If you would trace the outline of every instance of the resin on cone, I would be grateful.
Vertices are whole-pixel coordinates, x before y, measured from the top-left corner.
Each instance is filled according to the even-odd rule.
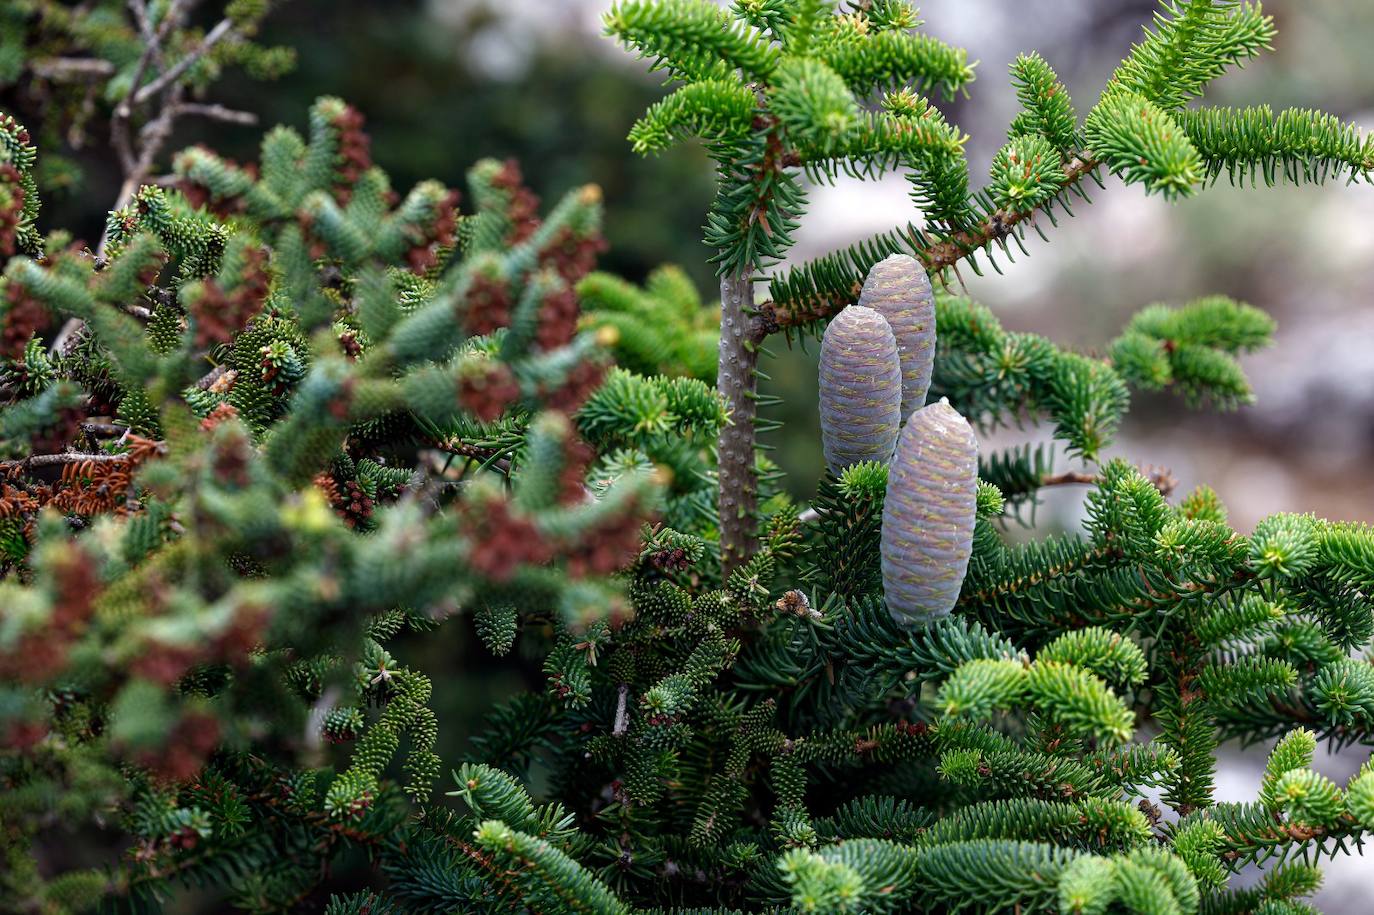
[[[881,566],[885,598],[891,616],[902,626],[917,627],[949,614],[958,599],[971,554],[976,512],[978,457],[977,441],[967,421],[943,399],[914,413],[903,430],[889,469],[881,532]]]
[[[887,462],[894,451],[900,426],[901,384],[898,346],[892,329],[879,313],[866,307],[848,306],[833,319],[824,334],[820,358],[819,399],[824,458],[830,471],[837,475],[851,465],[865,461]]]
[[[876,310],[886,319],[896,338],[900,359],[902,382],[901,418],[903,422],[924,405],[931,382],[935,354],[936,326],[933,291],[929,278],[919,262],[908,254],[893,254],[871,268],[864,283],[858,305]]]

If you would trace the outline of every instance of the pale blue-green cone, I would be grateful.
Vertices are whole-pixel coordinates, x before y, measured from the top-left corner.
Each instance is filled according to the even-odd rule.
[[[880,314],[869,308],[850,306],[841,311],[830,323],[824,334],[820,357],[819,401],[824,459],[831,472],[837,475],[853,464],[865,461],[887,462],[893,453],[900,425],[901,381],[897,343],[892,330]]]
[[[968,422],[943,399],[912,414],[901,434],[889,471],[881,530],[881,566],[886,604],[894,620],[904,627],[921,626],[950,613],[959,596],[971,554],[976,512],[978,445]]]
[[[896,338],[900,357],[902,377],[902,397],[901,416],[903,423],[916,411],[924,406],[931,381],[935,353],[936,327],[933,290],[929,278],[919,262],[908,254],[893,254],[871,268],[864,283],[858,304],[876,310],[887,320]]]

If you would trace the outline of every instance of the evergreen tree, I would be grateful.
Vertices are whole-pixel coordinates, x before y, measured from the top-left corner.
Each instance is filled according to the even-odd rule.
[[[1106,172],[1174,198],[1214,180],[1368,178],[1370,141],[1325,114],[1188,108],[1207,83],[1269,45],[1274,26],[1256,5],[1167,1],[1082,122],[1046,61],[1025,55],[1012,68],[1021,108],[984,190],[971,191],[959,135],[924,93],[960,91],[973,77],[964,53],[924,34],[904,1],[627,0],[607,13],[608,29],[679,83],[630,133],[646,152],[689,134],[705,137],[721,182],[705,233],[723,275],[719,354],[709,359],[712,323],[680,271],[659,270],[641,287],[598,272],[600,193],[584,186],[542,212],[513,163],[477,162],[466,195],[427,181],[399,196],[370,158],[360,113],[333,97],[312,106],[306,130],[273,128],[250,166],[198,147],[176,154],[168,180],[147,183],[163,142],[148,128],[95,251],[41,225],[41,150],[13,116],[0,129],[0,570],[0,899],[14,912],[152,911],[181,886],[206,886],[251,911],[646,913],[822,912],[1303,913],[1321,877],[1313,863],[1374,831],[1374,764],[1340,787],[1311,768],[1318,743],[1374,745],[1374,529],[1280,514],[1241,534],[1205,486],[1172,502],[1173,480],[1102,455],[1136,390],[1174,390],[1188,404],[1234,407],[1251,399],[1237,356],[1270,343],[1270,318],[1223,296],[1143,309],[1099,357],[1005,329],[985,307],[952,292],[960,262],[979,270]],[[809,508],[790,502],[757,446],[756,357],[767,335],[823,332],[820,385],[827,471]],[[488,651],[538,658],[542,682],[493,707],[465,759],[439,759],[433,681],[405,658],[397,636],[470,624]],[[754,302],[754,276],[785,254],[805,203],[802,177],[905,170],[926,220],[770,278],[770,300]],[[87,49],[109,63],[112,136],[177,110],[215,42],[184,32],[185,5],[135,3],[136,61],[119,42]],[[1220,741],[1277,738],[1256,801],[1217,804],[1212,786]],[[1003,536],[1047,486],[1086,485],[1086,529],[1028,541]],[[1030,412],[1088,469],[1056,470],[1044,449],[979,455],[977,432]],[[117,862],[40,866],[54,826],[116,828],[128,849]],[[326,898],[330,869],[365,860],[372,890]],[[1230,888],[1229,877],[1254,861],[1272,864],[1259,885]],[[243,3],[228,4],[225,34],[247,21]]]

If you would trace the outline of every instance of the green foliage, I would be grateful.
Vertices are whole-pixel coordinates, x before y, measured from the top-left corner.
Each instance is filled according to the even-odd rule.
[[[1275,34],[1272,19],[1264,15],[1258,6],[1233,0],[1168,0],[1155,15],[1154,30],[1147,29],[1145,39],[1135,47],[1114,75],[1113,83],[1138,94],[1167,110],[1180,109],[1188,100],[1200,96],[1206,84],[1224,73],[1231,66],[1256,56],[1267,47]]]
[[[761,244],[755,234],[714,232],[709,243],[734,247],[718,256],[723,272],[747,264],[766,267],[789,245],[801,200],[791,183],[793,168],[867,176],[899,167],[909,178],[924,224],[899,226],[852,247],[779,272],[770,278],[773,312],[782,328],[805,327],[851,304],[869,268],[892,253],[911,254],[935,274],[964,260],[977,272],[981,253],[996,270],[999,254],[1011,261],[1035,212],[1071,215],[1070,197],[1085,197],[1079,185],[1102,168],[1169,198],[1188,196],[1223,172],[1238,183],[1263,173],[1266,181],[1312,182],[1346,174],[1352,181],[1370,176],[1369,142],[1355,127],[1320,112],[1184,107],[1212,81],[1267,49],[1274,34],[1273,21],[1256,5],[1228,0],[1171,0],[1160,4],[1153,27],[1131,51],[1080,124],[1070,97],[1049,63],[1037,54],[1020,55],[1011,66],[1012,81],[1020,106],[986,187],[972,192],[959,133],[949,127],[924,93],[937,84],[949,92],[965,86],[971,73],[960,58],[920,32],[914,14],[895,17],[900,26],[853,25],[872,10],[853,14],[825,7],[834,25],[819,31],[814,55],[803,65],[820,80],[817,57],[837,74],[849,74],[842,62],[853,56],[881,57],[889,46],[908,46],[923,65],[893,70],[891,80],[850,86],[860,100],[885,91],[881,113],[857,118],[832,79],[821,106],[820,82],[809,82],[811,110],[785,103],[773,119],[756,117],[753,140],[710,146],[726,182],[753,181],[755,194],[731,193],[728,213],[718,202],[711,218],[722,225],[762,217],[780,239]],[[782,1],[750,21],[758,36],[778,38],[784,61],[794,52],[782,40],[793,5]],[[796,134],[795,155],[771,153],[757,138],[781,132],[784,146]],[[762,116],[775,111],[774,97],[764,90]],[[702,107],[724,114],[725,104],[705,100]],[[1218,380],[1215,366],[1190,369]],[[758,81],[760,91],[771,86],[772,75]],[[914,49],[931,47],[924,59]]]
[[[198,147],[174,157],[175,186],[141,187],[114,213],[98,260],[38,231],[34,147],[14,120],[0,121],[0,243],[11,258],[0,281],[0,823],[0,905],[22,911],[151,910],[186,886],[208,886],[247,911],[313,907],[338,915],[411,912],[830,912],[1293,913],[1318,886],[1311,860],[1362,841],[1374,827],[1374,768],[1367,764],[1343,789],[1311,768],[1318,743],[1374,745],[1374,529],[1297,514],[1274,515],[1243,535],[1206,486],[1173,502],[1170,477],[1103,458],[1135,390],[1173,390],[1191,405],[1240,406],[1252,396],[1236,359],[1270,342],[1271,320],[1222,296],[1142,310],[1098,356],[1005,328],[980,304],[929,288],[947,269],[1012,240],[1103,166],[1152,191],[1183,197],[1208,177],[1366,175],[1366,141],[1325,117],[1187,108],[1211,80],[1268,45],[1273,27],[1257,6],[1232,2],[1167,2],[1082,123],[1049,63],[1027,54],[1011,67],[1020,108],[985,189],[971,192],[959,134],[926,95],[962,91],[974,73],[963,52],[922,33],[909,2],[625,0],[606,13],[607,30],[678,84],[632,131],[641,152],[697,134],[717,165],[721,186],[704,233],[724,273],[743,277],[786,255],[804,205],[801,177],[905,171],[926,220],[770,278],[773,299],[749,310],[726,282],[723,362],[716,363],[717,319],[678,269],[656,270],[641,286],[592,269],[599,245],[600,192],[576,188],[541,216],[513,163],[483,160],[468,172],[469,213],[435,181],[399,196],[369,157],[359,114],[334,97],[312,106],[307,130],[271,129],[252,168]],[[880,411],[877,445],[834,461],[808,508],[780,494],[775,467],[743,440],[760,489],[758,512],[721,512],[729,436],[757,424],[740,374],[771,332],[820,327],[861,295],[880,348],[825,357],[847,398],[828,397],[827,437],[839,441]],[[415,645],[472,614],[473,640],[526,682],[488,712],[462,758],[441,758],[438,688],[467,654],[436,664]],[[1217,804],[1213,787],[1219,742],[1276,739],[1255,803]],[[1046,535],[1009,532],[1048,486],[1085,485],[1083,530]],[[102,864],[51,868],[55,828],[117,830],[131,854]],[[980,430],[1047,418],[1056,443],[983,456],[965,415]],[[272,65],[237,40],[202,67]],[[110,30],[119,76],[139,63],[135,35]],[[323,876],[346,865],[357,892],[325,899]],[[256,24],[266,5],[238,2],[225,9],[231,28]],[[1274,861],[1257,886],[1227,887],[1240,867]],[[722,564],[730,527],[744,525],[754,545]],[[1084,462],[1056,473],[1056,448]],[[841,318],[826,341],[852,345]],[[455,790],[432,791],[446,765]]]
[[[40,206],[38,187],[34,172],[37,154],[27,130],[10,115],[0,115],[0,255],[9,256],[19,252],[35,256],[42,252],[41,240],[35,225]]]
[[[657,500],[648,474],[635,465],[588,479],[596,454],[575,434],[570,415],[583,415],[588,435],[653,452],[670,436],[711,435],[725,419],[712,390],[694,379],[651,379],[671,418],[654,430],[610,392],[595,393],[605,368],[594,334],[579,332],[573,285],[587,272],[598,243],[596,190],[574,191],[544,220],[525,208],[514,169],[484,162],[470,173],[473,197],[488,204],[466,220],[488,227],[459,251],[451,194],[427,186],[391,207],[380,170],[343,171],[344,147],[362,142],[351,109],[325,98],[314,109],[310,144],[279,128],[266,138],[261,178],[202,191],[224,205],[230,191],[261,206],[226,223],[178,191],[144,187],[128,210],[113,214],[105,266],[96,273],[74,253],[12,261],[2,288],[36,315],[21,359],[5,363],[33,395],[4,405],[0,420],[13,438],[49,457],[58,472],[45,480],[41,463],[6,476],[5,515],[24,522],[5,559],[1,722],[5,733],[36,735],[40,766],[25,752],[4,754],[4,783],[39,806],[82,765],[102,774],[70,802],[74,815],[121,805],[146,838],[148,853],[109,886],[140,898],[176,878],[220,882],[246,900],[288,898],[317,884],[320,869],[295,852],[276,871],[253,858],[276,831],[291,834],[329,859],[343,836],[376,848],[390,832],[376,817],[427,799],[440,768],[431,680],[393,655],[393,638],[433,628],[449,595],[461,589],[480,605],[507,609],[538,599],[570,632],[592,624],[627,599],[609,574],[635,557],[640,521]],[[227,804],[259,791],[242,771],[220,768],[214,803],[196,801],[193,775],[250,739],[243,727],[275,692],[260,741],[302,732],[344,745],[336,773],[304,767],[290,750],[254,757],[265,779],[310,782],[298,806],[223,826]],[[42,333],[67,317],[81,320],[85,339],[72,357],[42,355]],[[79,875],[7,885],[24,900],[76,894]],[[521,616],[498,609],[480,623],[491,646],[509,650]],[[458,488],[436,453],[489,466],[472,487]],[[153,822],[140,793],[110,793],[125,768],[165,811]],[[46,520],[60,514],[103,532],[88,543]],[[182,165],[209,182],[219,160],[202,150]],[[6,838],[7,852],[27,874],[29,833]],[[82,421],[102,404],[124,421],[97,418],[106,440],[83,430]],[[289,148],[301,167],[279,166],[280,148]],[[40,739],[62,731],[71,751]],[[146,327],[125,307],[143,301]]]
[[[1147,192],[1157,192],[1167,197],[1186,196],[1202,178],[1201,165],[1198,154],[1185,133],[1170,115],[1147,98],[1131,92],[1119,91],[1106,96],[1091,112],[1085,122],[1084,135],[1089,150],[1127,183],[1143,184]]]
[[[1132,385],[1145,389],[1175,389],[1192,404],[1207,398],[1221,409],[1252,401],[1250,387],[1234,357],[1270,345],[1275,323],[1268,316],[1251,307],[1223,297],[1208,297],[1176,309],[1152,305],[1137,314],[1111,348],[1113,363]]]
[[[660,374],[695,378],[713,385],[715,380],[719,314],[704,305],[697,290],[683,271],[667,265],[652,272],[642,288],[609,274],[594,271],[578,283],[577,292],[583,307],[582,325],[593,330],[605,330],[614,336],[610,346],[618,365],[644,375]]]
[[[1078,146],[1078,119],[1067,91],[1050,65],[1038,53],[1020,54],[1011,66],[1012,79],[1022,111],[1012,125],[1014,134],[1040,137],[1062,153],[1068,153]]]
[[[741,4],[729,13],[704,0],[632,1],[615,4],[605,17],[606,31],[681,84],[637,122],[629,137],[638,152],[656,151],[685,136],[701,136],[719,167],[721,187],[708,219],[706,242],[716,248],[720,272],[732,275],[782,258],[792,243],[792,233],[806,201],[793,171],[801,166],[820,176],[846,171],[878,172],[899,166],[911,170],[917,199],[930,204],[933,218],[953,223],[966,217],[967,177],[960,136],[919,93],[937,87],[950,95],[974,79],[965,52],[914,30],[915,13],[903,3],[872,4],[844,16],[830,3],[800,2]],[[880,113],[867,112],[861,102],[884,90],[892,102]],[[748,77],[744,85],[734,76],[736,68]]]
[[[1027,134],[1013,139],[999,151],[993,161],[990,191],[998,206],[1010,212],[1027,212],[1039,208],[1057,195],[1064,181],[1064,176],[1059,154],[1049,140],[1038,134]]]
[[[1368,176],[1374,157],[1371,140],[1329,113],[1291,108],[1275,114],[1266,106],[1244,109],[1200,109],[1181,112],[1180,124],[1205,162],[1210,177],[1217,178],[1224,172],[1233,183],[1254,182],[1261,176],[1268,185],[1283,180],[1293,183],[1319,183],[1348,174],[1351,179]]]

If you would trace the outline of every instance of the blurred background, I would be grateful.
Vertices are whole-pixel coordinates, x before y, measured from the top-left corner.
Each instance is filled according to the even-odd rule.
[[[1208,293],[1226,293],[1272,313],[1280,327],[1275,347],[1247,360],[1258,403],[1231,414],[1191,413],[1170,397],[1136,397],[1113,454],[1172,469],[1183,492],[1204,481],[1218,490],[1242,532],[1273,511],[1311,511],[1329,518],[1374,522],[1374,209],[1374,189],[1366,185],[1236,191],[1223,184],[1189,201],[1171,205],[1111,181],[1075,218],[1026,242],[1032,256],[982,278],[964,270],[969,289],[1014,330],[1032,330],[1089,351],[1106,344],[1135,309],[1154,301],[1177,303]],[[547,198],[588,180],[604,188],[610,251],[601,264],[636,281],[663,261],[682,264],[710,297],[715,283],[698,232],[714,186],[708,161],[697,148],[681,148],[645,162],[623,140],[635,117],[663,91],[646,67],[600,37],[600,17],[610,0],[295,0],[273,15],[263,40],[297,48],[298,69],[277,83],[223,82],[215,99],[259,113],[262,124],[303,124],[307,107],[317,94],[338,94],[365,112],[376,159],[399,190],[430,176],[461,187],[465,168],[482,155],[517,158],[534,190]],[[967,148],[975,178],[985,173],[1016,108],[1006,69],[1016,52],[1038,50],[1056,67],[1083,111],[1151,16],[1153,0],[928,0],[921,6],[928,30],[981,60],[970,97],[942,107],[972,138]],[[1280,30],[1274,51],[1209,90],[1208,103],[1319,107],[1374,128],[1374,69],[1365,64],[1374,36],[1374,4],[1270,0]],[[919,220],[901,178],[815,189],[795,256],[806,259],[908,220]],[[815,402],[815,349],[787,351],[779,339],[777,358],[764,368],[787,403],[775,413],[785,424],[771,441],[799,499],[810,497],[821,466]],[[457,759],[467,735],[457,726],[533,671],[477,672],[455,658],[470,657],[467,645],[422,644],[432,673],[457,685],[439,693],[445,759]],[[119,181],[99,157],[76,156],[85,177],[65,194],[48,197],[46,224],[69,224],[95,239]],[[202,140],[241,160],[254,158],[261,129],[185,123],[171,149]],[[1319,905],[1327,912],[1367,911],[1358,858],[1332,865]],[[1228,760],[1219,781],[1222,800],[1252,799],[1258,786],[1264,751]],[[1076,525],[1082,492],[1062,491],[1040,511],[1041,523]],[[1047,438],[1040,429],[1001,430],[984,441],[987,448]],[[1343,783],[1362,753],[1319,759],[1317,767]]]

